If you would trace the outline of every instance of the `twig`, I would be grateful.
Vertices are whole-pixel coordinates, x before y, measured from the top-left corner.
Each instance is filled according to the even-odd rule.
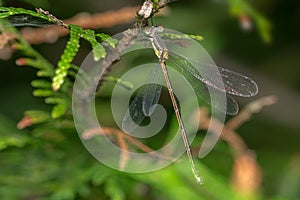
[[[153,149],[145,145],[137,140],[136,139],[120,130],[114,128],[108,127],[102,127],[101,129],[97,128],[89,129],[83,132],[85,133],[82,134],[82,138],[86,140],[98,135],[113,135],[113,134],[117,135],[122,135],[122,137],[126,139],[132,144],[141,150],[147,153],[153,153],[154,151]],[[165,156],[162,157],[166,158]],[[168,159],[170,159],[169,157]]]
[[[243,140],[235,131],[240,126],[251,118],[252,115],[259,112],[263,107],[272,105],[272,104],[276,103],[277,99],[275,96],[268,96],[259,99],[248,104],[245,108],[241,110],[239,114],[234,117],[225,124],[224,125],[221,136],[222,139],[230,144],[230,146],[234,149],[236,153],[241,154],[248,151],[248,148],[246,144]],[[212,124],[211,128],[212,127],[211,131],[214,133],[214,127],[219,127],[223,125],[216,119],[209,117],[208,111],[204,108],[200,108],[200,127],[203,129],[208,129],[211,122]]]
[[[56,22],[57,25],[62,26],[62,27],[67,29],[68,28],[67,24],[64,23],[64,22],[53,15],[48,11],[46,11],[41,8],[36,8],[36,10],[37,12],[45,15],[49,17],[52,21]]]
[[[83,131],[85,132],[82,134],[82,138],[86,140],[87,140],[97,135],[108,135],[112,134],[112,130],[114,129],[104,127],[100,130],[99,128],[94,128]]]
[[[262,179],[262,173],[260,167],[256,161],[255,154],[249,149],[247,145],[242,138],[234,131],[244,123],[251,118],[252,115],[259,112],[263,107],[272,105],[272,104],[276,103],[277,99],[275,96],[268,96],[259,99],[250,103],[237,115],[227,122],[224,126],[221,134],[221,138],[225,141],[231,146],[235,153],[234,167],[232,173],[232,185],[240,194],[245,195],[251,195],[255,193],[258,189]],[[209,117],[207,109],[200,109],[200,127],[207,130],[211,122],[212,124],[210,131],[217,135],[216,128],[223,125],[216,119]]]
[[[242,196],[247,197],[255,195],[258,191],[261,183],[263,174],[261,169],[257,162],[255,157],[253,153],[249,151],[248,152],[238,156],[235,158],[231,176],[231,184],[234,190]],[[245,198],[243,199],[247,199],[249,198]]]
[[[87,14],[79,14],[71,18],[63,21],[68,24],[75,24],[80,26],[85,29],[89,29],[106,28],[121,24],[125,24],[133,22],[136,13],[137,7],[124,7],[116,11],[109,11],[102,13],[95,14],[91,15]],[[21,30],[23,36],[29,43],[33,44],[37,44],[45,42],[55,42],[59,37],[64,36],[68,34],[68,30],[62,28],[58,26],[51,26],[53,27],[34,28],[36,29],[30,28],[25,28]]]
[[[209,130],[214,134],[217,134],[218,130],[220,130],[219,126],[220,127],[224,126],[223,127],[221,135],[221,138],[225,141],[233,148],[235,152],[241,154],[247,150],[248,148],[244,141],[243,140],[239,135],[235,133],[235,131],[229,128],[228,128],[226,124],[224,125],[216,119],[210,117],[206,108],[200,108],[199,113],[200,111],[200,128],[206,130],[210,129]],[[211,127],[210,125],[211,123]]]
[[[92,15],[84,13],[79,14],[69,19],[63,20],[63,25],[68,24],[75,24],[79,26],[84,29],[92,29],[107,28],[122,24],[129,24],[134,21],[136,16],[136,11],[140,8],[136,6],[134,7],[124,7],[118,10],[114,11],[106,11],[108,12],[94,14]],[[69,31],[59,26],[50,26],[52,27],[34,28],[25,28],[21,30],[23,36],[29,43],[34,44],[39,44],[45,42],[52,43],[56,41],[60,37],[67,35]],[[166,12],[160,12],[159,15],[166,15]]]
[[[119,144],[121,149],[122,149],[120,156],[119,167],[122,170],[124,170],[126,166],[126,164],[127,164],[130,157],[129,154],[128,147],[124,139],[124,134],[122,132],[118,131],[116,133],[117,140]]]
[[[263,107],[269,106],[276,103],[277,101],[277,97],[275,96],[268,96],[259,99],[248,104],[241,112],[226,123],[226,126],[230,128],[231,129],[235,129],[239,128],[242,124],[249,120],[253,114],[260,112]]]
[[[148,153],[153,156],[164,159],[165,160],[173,160],[173,158],[161,154],[156,152],[156,151],[149,147],[145,145],[136,139],[120,130],[114,128],[106,127],[102,127],[101,129],[97,128],[89,129],[85,131],[82,135],[82,138],[86,140],[98,135],[103,135],[101,136],[108,135],[116,135],[118,144],[122,150],[120,156],[120,160],[119,165],[120,169],[124,169],[127,163],[130,158],[127,144],[125,140],[125,139],[134,146],[143,151],[144,152]]]

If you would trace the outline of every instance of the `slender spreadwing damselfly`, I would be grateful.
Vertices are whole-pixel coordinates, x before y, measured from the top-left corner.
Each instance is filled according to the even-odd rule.
[[[213,66],[210,64],[197,62],[185,57],[169,51],[165,42],[159,34],[163,34],[163,27],[159,26],[146,27],[144,32],[146,36],[150,41],[153,49],[158,59],[174,110],[177,119],[187,155],[189,159],[194,176],[199,183],[203,182],[195,166],[190,145],[187,134],[186,129],[181,116],[180,110],[175,97],[173,88],[167,68],[166,62],[172,62],[174,68],[184,75],[193,87],[195,91],[204,101],[209,102],[209,97],[207,93],[208,88],[212,89],[215,93],[209,95],[215,95],[217,98],[224,93],[245,97],[250,97],[256,95],[258,91],[258,88],[255,82],[251,79],[245,76],[220,67]],[[150,116],[153,111],[152,107],[158,103],[162,88],[162,86],[157,84],[147,85],[147,87],[138,93],[129,106],[129,110],[124,117],[122,126],[125,131],[129,132],[133,130],[143,121],[146,116]],[[236,101],[230,96],[226,95],[226,105],[224,106],[216,104],[212,105],[222,112],[232,115],[238,113],[238,106]],[[157,68],[149,75],[150,79],[159,79],[160,77]],[[214,79],[214,74],[219,74],[222,79]],[[207,75],[211,74],[213,76],[202,76],[203,73]]]

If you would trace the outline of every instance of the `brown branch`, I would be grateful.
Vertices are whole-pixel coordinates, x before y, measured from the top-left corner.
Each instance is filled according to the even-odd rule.
[[[254,195],[258,192],[260,185],[262,181],[263,174],[261,168],[257,162],[255,157],[253,153],[249,151],[249,152],[243,154],[238,156],[235,158],[231,176],[231,184],[234,190],[239,194],[245,198],[243,199],[247,199]]]
[[[126,164],[127,164],[130,157],[129,154],[128,147],[125,140],[124,139],[124,134],[120,133],[120,131],[117,131],[116,134],[117,140],[119,144],[121,149],[122,149],[120,156],[119,167],[122,170],[124,170],[126,166]]]
[[[259,99],[250,103],[242,109],[240,113],[227,122],[222,129],[221,138],[228,143],[235,152],[235,156],[234,165],[232,173],[232,185],[234,189],[238,192],[243,195],[253,195],[258,189],[262,180],[262,172],[259,165],[257,164],[256,159],[254,154],[248,147],[241,136],[237,134],[235,130],[251,118],[252,115],[259,112],[263,107],[271,105],[277,102],[277,98],[274,96],[268,96]],[[217,134],[218,127],[224,125],[216,119],[210,117],[206,109],[200,109],[200,122],[199,122],[201,129],[205,129],[210,131],[214,134]],[[212,126],[208,129],[211,122]]]
[[[245,107],[241,112],[226,123],[226,126],[232,129],[236,129],[238,128],[244,123],[250,119],[252,115],[261,111],[261,109],[267,106],[269,106],[276,103],[277,101],[277,97],[275,96],[266,96],[268,97],[264,97],[250,103],[246,106]]]
[[[145,145],[131,136],[123,132],[118,130],[119,132],[123,133],[124,137],[132,144],[141,150],[148,153],[154,152],[154,150],[146,145]]]
[[[92,15],[85,13],[81,13],[69,19],[63,20],[64,24],[74,24],[79,26],[84,29],[92,29],[107,28],[123,24],[129,24],[134,22],[136,15],[136,13],[140,6],[133,7],[124,7],[118,10],[114,11],[107,11],[103,13],[92,14]],[[60,37],[67,35],[69,32],[68,30],[60,26],[47,26],[49,27],[37,28],[25,28],[21,30],[21,32],[26,41],[32,44],[39,44],[45,42],[52,43],[56,41]],[[167,15],[167,10],[163,10],[159,15]]]
[[[136,12],[139,7],[124,7],[116,11],[108,11],[103,13],[99,13],[91,15],[87,14],[79,14],[71,18],[63,21],[64,23],[75,24],[80,26],[85,29],[89,29],[106,28],[116,26],[116,25],[132,23],[134,21]],[[55,42],[59,37],[67,35],[69,32],[68,30],[63,28],[60,26],[50,26],[52,27],[34,28],[25,28],[21,30],[23,36],[29,43],[33,44],[37,44],[45,42]]]
[[[97,135],[108,135],[112,134],[112,132],[111,128],[104,128],[106,127],[103,128],[99,130],[99,128],[95,128],[89,129],[83,132],[85,133],[82,134],[82,138],[86,140],[91,138]]]
[[[154,150],[146,145],[145,145],[131,136],[118,129],[107,127],[102,127],[101,129],[97,128],[95,128],[89,129],[83,132],[82,137],[82,138],[86,140],[98,135],[102,136],[109,135],[115,135],[117,139],[117,141],[120,147],[123,151],[121,152],[119,165],[120,169],[124,169],[129,159],[128,147],[126,143],[125,139],[134,146],[143,151],[144,152],[148,153],[153,156],[167,160],[174,160],[171,157],[158,153]]]
[[[251,118],[252,115],[259,112],[263,107],[272,105],[272,104],[276,103],[277,99],[275,96],[268,96],[259,99],[248,104],[245,108],[240,111],[240,113],[227,122],[224,126],[221,134],[221,138],[225,141],[229,143],[232,148],[235,149],[236,154],[243,154],[243,153],[248,151],[249,148],[248,148],[246,144],[243,140],[235,131],[240,126]],[[208,111],[204,108],[199,109],[200,115],[200,125],[201,129],[206,129],[206,131],[209,127],[210,123],[212,123],[211,129],[209,130],[213,133],[217,134],[216,130],[220,130],[216,127],[219,127],[223,125],[223,124],[218,121],[218,120],[213,118],[209,116]]]
[[[199,109],[200,115],[200,128],[204,130],[208,130],[212,132],[214,134],[218,134],[218,130],[223,127],[221,135],[221,139],[225,141],[233,148],[236,153],[241,154],[246,151],[247,151],[248,148],[246,144],[243,140],[239,135],[235,133],[235,131],[228,127],[227,126],[226,124],[224,125],[216,119],[213,118],[209,116],[208,111],[206,108],[201,108]]]

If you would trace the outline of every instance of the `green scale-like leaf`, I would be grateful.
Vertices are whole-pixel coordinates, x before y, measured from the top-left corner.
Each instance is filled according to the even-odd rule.
[[[37,90],[34,90],[33,94],[34,96],[45,97],[50,96],[54,93],[53,92],[52,90],[40,89],[35,89]]]
[[[85,39],[92,45],[93,51],[94,60],[97,61],[98,61],[106,56],[106,52],[104,48],[96,39],[96,38],[95,34],[93,30],[84,30],[82,37]]]
[[[58,118],[65,114],[68,107],[68,105],[67,101],[62,101],[62,102],[54,106],[53,110],[52,108],[51,117],[54,118]],[[62,98],[61,100],[63,100]]]
[[[64,80],[68,73],[68,69],[71,67],[71,63],[76,55],[78,51],[80,46],[79,42],[82,31],[82,29],[78,26],[69,24],[70,32],[70,38],[63,53],[59,62],[58,63],[58,67],[55,72],[55,76],[53,77],[52,88],[56,92],[61,86],[64,82]]]
[[[68,108],[69,104],[68,100],[65,99],[60,97],[49,97],[45,99],[45,102],[48,104],[56,104],[53,108],[51,113],[51,117],[54,118],[58,118],[65,114]]]
[[[203,37],[199,35],[183,34],[168,33],[164,33],[160,35],[163,37],[167,37],[169,39],[175,39],[173,40],[180,39],[189,39],[191,38],[197,41],[202,41],[204,38]]]
[[[48,81],[43,79],[39,79],[37,80],[33,80],[31,83],[32,86],[36,88],[51,89],[51,83]]]
[[[117,42],[118,41],[105,34],[97,34],[92,30],[86,29],[88,30],[84,30],[80,27],[79,26],[70,24],[69,26],[70,30],[70,38],[58,64],[58,68],[56,69],[52,84],[52,89],[55,91],[59,89],[64,82],[65,77],[69,74],[68,70],[72,67],[71,63],[73,60],[80,47],[79,43],[80,37],[81,37],[86,40],[91,44],[93,50],[93,56],[95,61],[98,61],[106,56],[106,51],[102,44],[97,41],[97,37],[106,42],[112,47],[114,48]]]
[[[103,41],[108,43],[112,48],[116,48],[115,47],[118,42],[118,40],[111,37],[107,34],[101,33],[97,34],[94,35],[98,38],[99,38]]]
[[[38,110],[29,110],[25,112],[24,115],[25,116],[30,118],[32,122],[32,124],[41,123],[46,121],[50,119],[50,117],[48,113],[44,111]]]
[[[47,62],[43,59],[22,58],[24,63],[28,66],[34,67],[35,68],[40,70],[37,73],[38,76],[41,77],[52,77],[54,73],[54,71],[52,65]]]

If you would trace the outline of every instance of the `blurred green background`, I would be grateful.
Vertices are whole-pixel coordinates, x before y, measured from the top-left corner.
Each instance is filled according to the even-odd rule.
[[[254,79],[259,84],[259,94],[253,98],[237,98],[241,107],[254,100],[267,95],[275,95],[278,99],[277,103],[264,109],[256,114],[237,131],[256,156],[257,161],[262,170],[262,182],[254,194],[243,196],[231,188],[231,175],[233,168],[233,159],[232,150],[221,140],[211,153],[203,159],[197,159],[197,167],[199,167],[206,182],[204,186],[195,185],[187,160],[178,162],[167,168],[156,172],[145,174],[128,174],[109,169],[98,162],[85,150],[72,125],[61,127],[55,123],[52,128],[46,125],[36,125],[20,131],[15,127],[27,109],[41,109],[50,110],[49,106],[44,104],[42,98],[33,97],[30,83],[35,77],[35,70],[28,67],[16,67],[15,60],[21,56],[15,53],[9,60],[0,60],[0,151],[0,199],[169,199],[300,199],[300,98],[300,38],[300,2],[296,0],[225,1],[215,0],[205,1],[180,0],[170,3],[164,16],[156,17],[152,20],[156,24],[185,33],[202,35],[205,39],[202,44],[218,65],[246,75]],[[42,7],[62,19],[69,18],[80,12],[95,13],[119,9],[125,6],[141,5],[142,1],[117,0],[111,1],[98,0],[76,1],[65,0],[59,1],[23,1],[2,1],[2,5],[27,8]],[[68,38],[64,37],[52,44],[42,44],[33,46],[52,63],[56,64]],[[245,13],[249,18],[244,18],[236,12],[234,5],[239,5],[246,1],[255,12]],[[96,31],[115,34],[132,26],[132,22]],[[258,13],[265,17],[271,25],[258,28],[263,18],[256,18]],[[78,55],[78,61],[90,47],[83,45],[82,55]],[[243,23],[250,23],[250,29],[243,27]],[[200,146],[194,141],[193,146]]]

